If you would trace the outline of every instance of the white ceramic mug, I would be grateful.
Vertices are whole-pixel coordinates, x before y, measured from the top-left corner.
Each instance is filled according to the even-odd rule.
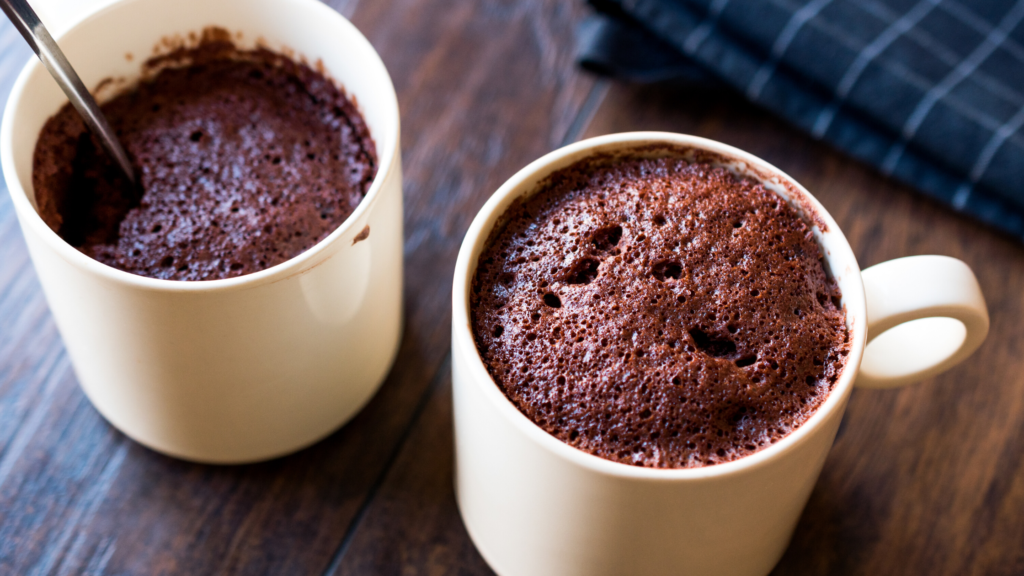
[[[769,163],[729,146],[693,136],[664,133],[624,133],[594,138],[554,151],[521,170],[496,191],[472,223],[459,253],[453,288],[453,377],[457,501],[469,534],[486,561],[501,576],[578,576],[668,574],[766,575],[782,556],[831,446],[853,386],[880,387],[902,385],[934,375],[963,360],[979,346],[988,332],[988,315],[981,291],[971,270],[959,260],[938,256],[919,256],[890,261],[861,272],[850,247],[833,219],[803,187]],[[520,412],[495,385],[477,351],[471,329],[469,299],[477,261],[496,222],[515,199],[530,195],[545,176],[597,152],[620,152],[650,144],[670,144],[765,185],[797,208],[811,225],[831,271],[840,286],[852,343],[846,367],[824,404],[798,429],[768,448],[732,462],[694,469],[650,469],[609,461],[578,450],[549,435]]]
[[[392,82],[380,58],[362,34],[334,10],[315,0],[126,0],[98,10],[56,38],[88,87],[109,78],[130,80],[139,76],[141,64],[165,38],[182,38],[213,24],[231,31],[242,48],[262,45],[316,62],[354,98],[376,142],[379,170],[367,194],[353,214],[321,243],[282,264],[242,277],[200,282],[169,281],[137,276],[96,262],[64,242],[41,219],[36,210],[31,174],[33,150],[43,124],[67,99],[35,58],[18,77],[4,114],[0,142],[3,172],[34,264],[82,388],[101,414],[128,436],[160,452],[191,460],[219,463],[249,462],[283,455],[319,440],[349,420],[372,396],[385,377],[397,351],[401,328],[402,256],[402,199],[398,105]]]

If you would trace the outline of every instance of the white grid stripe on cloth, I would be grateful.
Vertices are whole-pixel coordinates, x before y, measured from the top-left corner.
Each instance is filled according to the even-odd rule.
[[[759,68],[752,78],[746,90],[748,97],[753,100],[757,100],[761,92],[771,77],[779,61],[796,35],[806,22],[818,14],[818,13],[833,0],[813,0],[813,1],[794,12],[790,19],[777,38],[772,47],[770,59]]]
[[[839,107],[846,98],[867,66],[884,50],[898,38],[915,25],[934,8],[939,0],[921,0],[914,7],[892,23],[859,53],[857,57],[844,74],[835,91],[835,98],[819,114],[812,128],[812,135],[816,138],[821,138],[829,128]]]
[[[912,139],[923,122],[936,103],[965,78],[1005,41],[1009,32],[1024,18],[1024,0],[1019,0],[1004,17],[997,28],[990,33],[968,57],[964,60],[939,83],[934,86],[922,99],[905,123],[901,132],[903,139],[895,142],[887,154],[881,167],[884,173],[891,174],[902,156],[907,142]]]
[[[981,179],[995,155],[1003,144],[1016,132],[1024,126],[1024,108],[1021,108],[1009,121],[998,129],[987,143],[980,153],[969,175],[971,181],[976,183]]]
[[[1021,54],[1021,0],[1002,0],[984,9],[965,0],[899,0],[898,11],[888,8],[889,0],[766,0],[773,5],[770,19],[752,4],[750,9],[741,9],[737,0],[716,14],[713,26],[693,14],[681,26],[670,26],[652,9],[635,14],[642,23],[652,26],[681,50],[713,70],[752,99],[876,166],[914,185],[932,197],[1024,240],[1024,206],[1018,190],[1022,166],[1016,159],[1024,145],[1024,77],[1013,69]],[[705,18],[710,18],[714,6],[725,0],[704,0]],[[826,48],[802,50],[810,37]],[[672,0],[643,0],[655,5],[675,6]],[[626,8],[636,0],[614,0]],[[950,142],[959,150],[952,157]]]
[[[1003,122],[972,106],[970,102],[963,101],[952,95],[947,95],[945,102],[952,108],[965,117],[992,131],[997,131]],[[909,84],[919,89],[922,93],[926,93],[933,88],[934,84],[914,71],[894,61],[882,59],[876,61],[882,68],[901,78]],[[813,19],[807,25],[825,33],[852,51],[860,53],[865,47],[856,39],[842,29],[831,25],[821,19]],[[769,0],[775,5],[785,8],[793,8],[781,0]]]
[[[700,46],[707,38],[716,25],[718,18],[730,0],[713,0],[712,4],[709,6],[707,18],[704,19],[701,24],[692,31],[684,43],[684,49],[687,54],[694,54]]]
[[[995,31],[995,27],[987,22],[968,7],[954,0],[946,0],[942,3],[941,7],[976,30],[978,32],[986,36]],[[1007,38],[1002,47],[1024,65],[1024,46],[1018,43],[1012,38]]]
[[[938,58],[944,64],[954,67],[961,59],[958,55],[928,33],[922,29],[916,27],[905,32],[905,37],[912,40]],[[1005,83],[1001,80],[979,69],[972,74],[972,79],[996,95],[1015,105],[1024,105],[1024,96],[1013,87]],[[885,20],[894,19],[900,16],[897,12],[892,11],[889,7],[875,0],[863,0],[858,7],[879,18]],[[939,6],[946,0],[939,0]]]
[[[962,210],[965,206],[973,190],[973,186],[969,183],[964,183],[959,186],[955,192],[951,200],[951,205],[958,210]]]

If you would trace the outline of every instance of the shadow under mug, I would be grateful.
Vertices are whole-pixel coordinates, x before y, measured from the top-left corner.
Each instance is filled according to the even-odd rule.
[[[988,330],[987,308],[974,274],[963,262],[943,256],[917,256],[890,261],[861,272],[846,238],[822,206],[796,181],[761,159],[727,145],[697,137],[670,133],[642,132],[595,137],[552,152],[521,170],[498,189],[474,219],[459,252],[453,287],[453,388],[457,503],[470,536],[491,567],[502,576],[591,576],[633,574],[767,575],[783,554],[832,444],[853,386],[888,387],[919,381],[949,368],[970,355],[983,342]],[[706,161],[760,182],[795,207],[810,225],[841,292],[852,343],[847,365],[825,402],[803,425],[773,445],[733,462],[693,469],[650,469],[605,460],[566,445],[536,426],[514,406],[492,380],[476,348],[470,322],[469,297],[479,255],[499,218],[516,199],[531,195],[546,175],[596,153],[621,153],[644,146],[644,155],[671,155]],[[662,152],[650,152],[650,146],[662,146]]]
[[[56,38],[88,87],[110,77],[118,82],[139,77],[140,63],[162,46],[162,39],[180,40],[213,24],[229,30],[242,49],[261,45],[317,62],[353,98],[366,120],[377,147],[379,170],[364,199],[348,219],[317,246],[277,266],[238,278],[194,282],[162,280],[133,275],[96,262],[64,242],[37,214],[31,176],[34,147],[42,126],[67,100],[36,58],[31,61],[17,79],[0,127],[0,158],[12,200],[37,273],[81,386],[100,413],[123,433],[157,451],[189,460],[217,463],[252,462],[289,453],[323,438],[355,415],[382,383],[396,354],[401,332],[402,255],[402,182],[397,98],[386,68],[366,38],[336,11],[314,0],[124,0],[93,13]]]

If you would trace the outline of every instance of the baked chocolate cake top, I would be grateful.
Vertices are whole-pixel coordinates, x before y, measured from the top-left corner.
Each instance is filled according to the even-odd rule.
[[[226,278],[254,272],[279,264],[311,248],[343,223],[365,196],[378,168],[375,147],[363,118],[345,94],[319,72],[268,50],[239,51],[221,34],[207,34],[198,48],[180,51],[156,63],[166,66],[153,77],[101,106],[141,177],[141,191],[129,186],[70,105],[63,107],[43,128],[34,153],[33,182],[41,216],[62,238],[96,260],[128,272],[162,279],[197,280]]]
[[[493,379],[520,411],[550,434],[576,448],[613,461],[656,468],[698,467],[736,460],[770,445],[800,426],[825,400],[843,369],[850,346],[838,287],[826,273],[823,257],[809,227],[791,206],[760,184],[703,163],[690,164],[680,159],[611,158],[599,156],[554,173],[534,196],[509,208],[480,257],[471,293],[472,326],[479,351]]]

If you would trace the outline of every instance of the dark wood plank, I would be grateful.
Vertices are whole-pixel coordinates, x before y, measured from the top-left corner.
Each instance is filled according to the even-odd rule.
[[[474,547],[461,521],[453,497],[452,407],[450,374],[446,374],[433,394],[422,416],[417,422],[409,441],[404,446],[386,482],[373,500],[366,516],[337,567],[329,573],[340,576],[379,574],[428,575],[481,575],[493,573]]]
[[[0,207],[0,303],[5,330],[0,339],[0,553],[1,573],[318,573],[337,561],[347,532],[426,401],[430,383],[448,371],[443,365],[449,342],[451,273],[462,234],[489,191],[524,163],[559,144],[591,91],[593,81],[574,72],[566,43],[578,8],[559,2],[489,3],[396,0],[385,2],[338,2],[382,54],[398,89],[402,112],[406,194],[406,327],[399,358],[383,389],[355,420],[325,441],[292,457],[252,466],[214,467],[193,465],[162,457],[129,441],[102,421],[78,389],[26,259],[6,196]]]
[[[737,98],[680,85],[664,84],[650,87],[614,85],[585,132],[585,136],[633,130],[666,130],[700,135],[733,144],[769,160],[801,181],[818,197],[843,228],[864,266],[900,256],[931,253],[960,257],[975,268],[993,314],[990,340],[965,364],[929,382],[898,391],[855,391],[840,435],[789,549],[774,574],[1020,574],[1024,567],[1024,417],[1024,379],[1017,360],[1024,355],[1024,337],[1021,333],[1024,248],[926,199],[809,138]],[[443,386],[428,407],[371,506],[337,572],[341,574],[490,574],[460,524],[452,490],[449,389]]]

